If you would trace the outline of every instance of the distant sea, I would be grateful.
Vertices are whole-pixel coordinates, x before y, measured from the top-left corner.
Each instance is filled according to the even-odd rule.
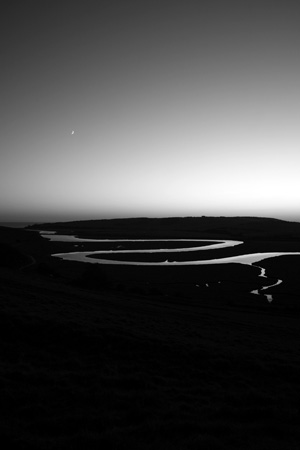
[[[13,228],[25,228],[27,226],[32,225],[38,223],[36,222],[0,222],[0,226],[8,227]]]

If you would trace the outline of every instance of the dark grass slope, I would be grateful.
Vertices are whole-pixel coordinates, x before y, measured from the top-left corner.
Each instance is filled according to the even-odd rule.
[[[31,229],[41,229],[57,231],[62,234],[76,234],[81,237],[112,238],[125,237],[132,238],[180,238],[194,238],[233,239],[241,239],[270,240],[274,239],[278,241],[294,239],[300,238],[300,224],[296,222],[289,222],[281,220],[269,218],[245,217],[181,217],[177,218],[143,218],[125,219],[93,220],[66,222],[51,223],[35,225],[28,227]]]
[[[42,449],[128,449],[298,449],[300,440],[299,416],[300,400],[300,337],[298,308],[290,309],[251,300],[242,294],[207,297],[204,290],[198,297],[160,292],[133,292],[123,279],[123,290],[117,290],[109,274],[92,287],[75,285],[85,272],[75,263],[65,268],[63,261],[57,262],[55,275],[48,255],[50,243],[33,233],[2,230],[2,241],[27,257],[27,266],[20,260],[18,266],[2,268],[0,272],[0,377],[1,441],[3,448]],[[41,272],[41,264],[48,269]]]

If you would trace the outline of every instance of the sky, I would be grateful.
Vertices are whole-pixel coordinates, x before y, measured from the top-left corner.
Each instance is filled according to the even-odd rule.
[[[261,216],[300,221],[300,4],[294,0],[272,1],[115,0],[81,1],[71,0],[6,0],[2,7],[0,34],[1,69],[0,136],[0,221],[45,221],[123,217],[214,216]]]

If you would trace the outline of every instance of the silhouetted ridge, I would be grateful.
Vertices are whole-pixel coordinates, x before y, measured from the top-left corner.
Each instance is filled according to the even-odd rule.
[[[171,217],[167,218],[135,218],[92,220],[48,223],[30,226],[29,229],[37,229],[54,230],[62,234],[75,234],[81,237],[100,238],[125,238],[129,236],[137,238],[180,238],[189,237],[210,238],[231,238],[243,240],[245,238],[262,240],[266,238],[284,240],[291,237],[300,238],[300,223],[283,221],[283,220],[269,218],[247,217]]]

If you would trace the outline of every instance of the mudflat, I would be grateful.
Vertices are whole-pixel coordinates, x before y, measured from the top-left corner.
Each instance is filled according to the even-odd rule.
[[[300,361],[299,295],[298,278],[300,257],[291,256],[263,261],[266,272],[285,281],[273,289],[274,301],[270,304],[262,297],[249,293],[259,278],[256,269],[237,264],[213,268],[168,268],[106,267],[63,261],[50,256],[54,253],[74,251],[74,244],[49,242],[34,231],[0,228],[1,263],[0,274],[1,421],[0,436],[4,447],[47,449],[87,448],[122,449],[295,449],[299,449]],[[299,251],[300,224],[252,218],[188,218],[176,219],[81,222],[64,224],[45,224],[45,229],[86,237],[171,238],[242,239],[247,248],[263,251]],[[88,242],[83,249],[95,248]]]

